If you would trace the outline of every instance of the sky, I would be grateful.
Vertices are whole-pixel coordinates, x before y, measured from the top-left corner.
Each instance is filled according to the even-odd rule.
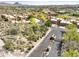
[[[3,1],[0,0],[0,2],[4,2],[11,3],[18,2],[22,4],[33,5],[62,5],[69,4],[67,5],[79,4],[79,0],[1,0]]]

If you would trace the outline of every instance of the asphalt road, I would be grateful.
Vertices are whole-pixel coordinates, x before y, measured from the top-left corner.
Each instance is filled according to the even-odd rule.
[[[51,31],[37,44],[29,53],[27,56],[28,57],[43,57],[43,53],[48,46],[49,45],[51,36],[54,34],[56,35],[56,39],[54,40],[56,40],[51,46],[51,51],[50,49],[49,53],[47,57],[57,57],[58,55],[58,50],[57,50],[59,46],[60,42],[57,41],[61,41],[62,37],[62,34],[59,28],[57,28],[53,27]]]
[[[53,44],[51,46],[51,50],[49,51],[49,55],[46,57],[57,57],[59,53],[61,48],[60,48],[62,37],[62,33],[61,32],[57,27],[56,29],[54,28],[53,32],[56,36],[56,37]]]
[[[54,42],[51,48],[51,51],[50,51],[48,56],[46,57],[57,57],[58,55],[58,48],[59,42]]]

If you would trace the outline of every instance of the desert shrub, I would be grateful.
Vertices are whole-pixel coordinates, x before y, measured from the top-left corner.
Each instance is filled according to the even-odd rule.
[[[7,35],[17,35],[18,34],[18,30],[14,28],[10,28],[12,29],[7,30]]]
[[[13,51],[14,49],[14,45],[12,41],[11,40],[7,40],[5,43],[5,45],[3,46],[6,50]]]
[[[21,17],[17,16],[17,20],[20,21],[21,19]]]
[[[66,26],[67,29],[72,31],[73,30],[77,31],[75,30],[77,30],[77,26],[75,24],[71,24]]]
[[[64,40],[68,41],[69,39],[69,41],[72,40],[73,42],[73,40],[78,42],[79,40],[79,33],[71,31],[72,32],[65,33],[64,36]]]
[[[64,46],[63,46],[65,49],[64,53],[63,51],[63,56],[68,57],[75,57],[79,56],[79,51],[76,49],[78,49],[79,37],[79,32],[78,34],[76,25],[72,24],[68,25],[67,24],[66,29],[69,30],[65,33],[64,34]]]
[[[72,13],[71,16],[79,17],[79,13]]]
[[[23,51],[25,50],[23,49],[28,47],[28,46],[24,44],[20,45],[18,44],[15,48],[20,50]]]
[[[20,29],[21,25],[19,24],[14,24],[10,23],[10,25],[9,23],[5,29],[7,29],[5,31],[7,36],[8,35],[17,35],[20,31]]]
[[[48,21],[45,22],[45,24],[48,28],[49,27],[52,25],[52,22],[48,20]]]
[[[69,16],[67,15],[59,15],[58,18],[60,18],[65,19],[65,20],[69,18]]]
[[[66,27],[69,31],[64,34],[64,40],[70,40],[68,41],[73,40],[78,42],[79,40],[79,33],[77,31],[77,27],[73,24],[69,25],[66,26]]]
[[[32,25],[27,26],[29,27],[26,26],[24,32],[23,31],[23,36],[25,36],[28,40],[37,41],[41,36],[42,38],[42,35],[46,32],[47,28],[46,26],[39,26],[39,28],[36,27]]]
[[[27,32],[25,33],[25,37],[29,40],[35,41],[38,40],[38,34],[34,33],[33,29],[31,28],[30,28],[24,32]]]
[[[38,36],[34,34],[30,34],[27,38],[28,40],[32,40],[36,42],[39,38]]]
[[[38,16],[39,19],[45,22],[47,21],[46,18],[45,14],[42,12],[40,12]]]
[[[79,55],[79,51],[77,50],[70,49],[69,51],[65,51],[63,54],[64,57],[78,57]]]
[[[2,15],[1,14],[1,18],[5,21],[8,21],[8,18],[6,16]]]
[[[29,15],[27,19],[30,20],[28,19],[34,18],[36,18],[32,15]]]
[[[30,20],[32,25],[37,28],[40,28],[40,26],[35,20],[35,18],[31,18]]]

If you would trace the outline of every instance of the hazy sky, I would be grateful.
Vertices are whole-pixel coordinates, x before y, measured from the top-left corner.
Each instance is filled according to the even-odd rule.
[[[61,5],[66,4],[79,4],[79,0],[17,0],[19,3],[31,5],[55,5],[53,4],[58,5],[63,4]],[[0,0],[0,2],[2,2],[13,3],[17,1],[15,0],[1,0],[3,1]]]
[[[17,1],[79,1],[79,0],[17,0]],[[16,0],[2,0],[2,1],[16,1]],[[1,0],[0,0],[1,1]]]

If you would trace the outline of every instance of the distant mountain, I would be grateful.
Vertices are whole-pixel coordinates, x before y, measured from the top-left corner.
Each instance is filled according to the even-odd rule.
[[[14,5],[23,5],[21,3],[17,2],[15,2]]]
[[[4,2],[0,2],[0,5],[8,5],[9,3]]]
[[[37,8],[41,7],[39,8],[45,8],[43,7],[48,8],[52,8],[54,7],[63,8],[61,7],[66,8],[68,7],[69,8],[74,7],[72,8],[77,7],[79,7],[79,4],[71,5],[33,5],[23,4],[20,2],[9,3],[7,2],[0,2],[0,6],[21,6],[33,8],[33,7]]]
[[[4,2],[0,2],[0,5],[3,6],[18,6],[22,5],[22,4],[18,2],[12,3]]]

